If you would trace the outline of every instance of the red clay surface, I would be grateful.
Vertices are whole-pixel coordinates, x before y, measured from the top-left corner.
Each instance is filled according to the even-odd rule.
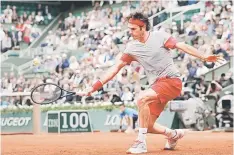
[[[76,134],[52,134],[30,135],[2,135],[2,155],[122,155],[126,154],[125,152],[135,139],[138,134],[113,133],[80,133]],[[166,140],[163,135],[156,135],[148,134],[147,138],[148,150],[147,155],[233,155],[233,133],[229,133],[195,132],[188,132],[183,139],[181,139],[177,146],[176,150],[172,151],[167,151],[163,150],[164,145]]]

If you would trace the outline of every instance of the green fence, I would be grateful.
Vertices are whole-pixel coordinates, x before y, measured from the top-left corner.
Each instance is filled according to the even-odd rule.
[[[120,110],[116,109],[109,111],[101,109],[99,110],[63,110],[57,111],[41,112],[41,121],[40,126],[42,132],[52,132],[56,133],[61,132],[61,133],[68,132],[90,132],[96,130],[106,132],[119,129],[120,118],[119,116]],[[10,113],[2,114],[1,121],[1,129],[2,133],[33,133],[33,117],[32,112],[20,112],[18,113]],[[157,122],[170,128],[178,128],[178,119],[175,112],[170,112],[167,107],[161,114]],[[126,129],[127,125],[125,121],[123,123],[123,128]]]
[[[7,114],[2,114],[1,117],[1,132],[4,133],[16,133],[14,132],[21,133],[31,133],[33,129],[33,122],[32,113],[11,113]]]

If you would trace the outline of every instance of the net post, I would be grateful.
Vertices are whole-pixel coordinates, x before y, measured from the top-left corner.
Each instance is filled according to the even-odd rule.
[[[40,106],[39,104],[35,104],[34,102],[33,107],[33,134],[40,134],[41,132],[41,111]]]

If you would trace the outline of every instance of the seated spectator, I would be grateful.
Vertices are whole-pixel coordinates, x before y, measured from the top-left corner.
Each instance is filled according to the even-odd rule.
[[[30,44],[31,42],[30,38],[31,30],[32,26],[30,25],[29,25],[25,26],[25,27],[23,39],[25,43]]]
[[[221,79],[220,77],[219,82],[223,88],[229,86],[233,84],[233,76],[232,78],[233,73],[232,68],[225,74],[226,73],[221,74]]]
[[[44,24],[44,18],[41,14],[41,12],[38,12],[38,13],[35,18],[35,22],[36,24],[40,24],[40,25]]]
[[[8,23],[12,23],[12,14],[13,14],[12,10],[8,4],[7,7],[3,12],[5,17],[5,21],[3,22]]]
[[[23,20],[24,22],[27,21],[28,17],[26,12],[24,12],[23,15]]]
[[[118,93],[116,92],[116,88],[113,88],[109,90],[108,93],[110,102],[114,104],[117,102],[122,102],[120,97]]]
[[[22,32],[26,31],[25,30],[25,25],[23,21],[19,22],[16,24],[16,30]]]
[[[122,70],[123,71],[119,73],[117,77],[119,83],[123,85],[125,85],[129,83],[129,78],[130,74],[126,68]]]
[[[84,77],[83,78],[82,74],[80,70],[75,70],[74,73],[70,79],[71,82],[73,82],[73,86],[78,87],[82,81]]]
[[[216,44],[216,48],[213,54],[217,54],[215,55],[222,53],[224,57],[225,60],[228,60],[229,58],[229,56],[225,50],[221,48],[220,44],[218,44],[220,43]]]
[[[4,108],[10,105],[10,101],[9,103],[8,99],[4,99],[3,101],[1,96],[0,98],[0,106]]]
[[[61,20],[59,20],[58,24],[59,24],[58,28],[62,31],[66,30],[65,29],[65,25],[63,21]]]
[[[125,87],[123,93],[121,97],[121,100],[124,102],[128,102],[133,101],[133,97],[134,97],[133,93],[131,92],[129,87]]]
[[[24,83],[23,79],[18,79],[16,83],[16,85],[14,85],[13,90],[15,92],[23,92],[24,88]]]
[[[8,34],[6,33],[5,32],[5,36],[2,41],[2,47],[1,52],[4,53],[12,48],[12,40]]]
[[[14,96],[13,104],[16,106],[22,105],[22,97],[20,96],[16,96],[15,98]]]
[[[75,20],[75,16],[70,12],[69,15],[70,16],[65,19],[65,27],[67,28],[74,25]]]
[[[207,34],[210,36],[213,36],[214,34],[214,32],[215,26],[213,22],[210,21],[212,20],[207,20],[206,23],[205,27],[206,33]]]
[[[220,79],[219,78],[219,83],[223,88],[223,83],[225,83],[226,82],[225,73],[222,73]]]
[[[33,18],[32,20],[32,15],[29,15],[26,21],[25,20],[25,24],[28,24],[33,25],[34,23]]]
[[[62,59],[61,68],[63,69],[68,68],[70,64],[69,63],[68,58],[67,60],[67,55],[65,54],[62,55]]]
[[[69,60],[69,65],[70,63],[69,67],[72,71],[76,71],[78,69],[79,65],[75,56],[71,56]]]
[[[107,50],[104,56],[104,63],[106,63],[106,66],[112,66],[114,63],[114,51],[112,50],[108,51]]]
[[[12,30],[8,33],[9,35],[12,39],[12,49],[19,49],[19,46],[21,39],[20,39],[18,34],[19,34],[18,30],[17,32],[14,26],[12,26],[11,29]]]
[[[204,78],[204,76],[201,76],[201,77],[197,79],[195,85],[194,83],[192,87],[193,89],[193,94],[199,94],[200,97],[202,94],[206,94],[208,87],[209,86],[205,83]]]
[[[44,61],[44,66],[45,70],[50,71],[50,72],[54,71],[57,65],[56,60],[54,59],[57,59],[53,57],[53,59],[49,54],[46,58],[45,63]]]
[[[193,79],[196,75],[197,70],[197,66],[196,62],[192,61],[191,67],[188,68],[189,73],[188,78],[189,79]]]
[[[199,77],[202,75],[203,75],[209,71],[209,70],[200,60],[197,65],[197,67],[196,76]]]
[[[53,17],[49,12],[45,17],[44,15],[44,24],[47,25],[52,21]]]
[[[56,75],[57,77],[61,79],[63,77],[64,71],[64,69],[60,66],[62,65],[57,65],[55,70],[57,74]]]
[[[93,80],[92,82],[93,77],[85,76],[82,81],[83,87],[83,89],[87,89],[90,85],[92,85]],[[101,87],[102,91],[103,93],[103,90]]]
[[[36,24],[34,24],[31,30],[31,40],[30,38],[31,42],[32,42],[41,35],[41,31]]]
[[[219,93],[222,89],[222,86],[215,81],[212,81],[208,87],[206,94],[207,95],[211,95],[216,97],[216,99],[219,99]]]
[[[33,11],[31,14],[32,21],[35,22],[36,13]]]
[[[17,22],[18,20],[18,14],[17,13],[16,6],[13,6],[12,15],[12,22]]]
[[[78,41],[76,35],[74,35],[74,34],[69,37],[71,38],[68,38],[68,49],[72,50],[76,50],[78,47]]]
[[[21,14],[18,18],[18,22],[23,23],[24,23],[23,19],[23,15]]]
[[[89,26],[89,24],[87,20],[84,20],[81,26],[81,30],[84,29],[82,30],[87,30]]]

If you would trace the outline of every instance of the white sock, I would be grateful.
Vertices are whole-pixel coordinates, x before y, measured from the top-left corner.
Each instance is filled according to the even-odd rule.
[[[172,130],[168,128],[166,128],[164,133],[163,134],[168,137],[170,138],[175,136],[176,134],[175,130]]]
[[[142,141],[140,142],[144,142],[146,140],[147,128],[139,128],[139,131],[137,140]]]

